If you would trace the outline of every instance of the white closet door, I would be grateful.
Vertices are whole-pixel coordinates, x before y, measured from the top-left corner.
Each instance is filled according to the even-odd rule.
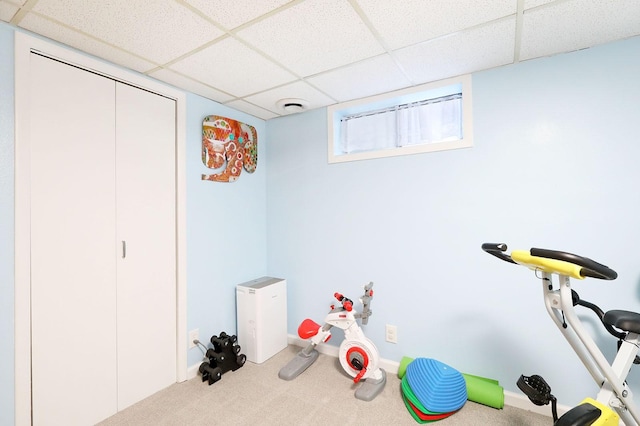
[[[118,82],[116,89],[117,191],[117,225],[120,250],[117,266],[118,356],[118,410],[122,409],[176,382],[176,302],[175,133],[175,101]]]
[[[33,424],[84,425],[93,424],[116,412],[116,335],[115,240],[115,137],[114,130],[115,110],[114,97],[115,83],[111,80],[32,54],[31,59],[30,131],[31,151],[31,281],[32,384]]]

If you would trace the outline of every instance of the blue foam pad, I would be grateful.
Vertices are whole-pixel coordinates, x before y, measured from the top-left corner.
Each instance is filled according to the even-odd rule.
[[[453,368],[443,363],[433,359],[425,358],[417,358],[407,366],[406,375],[407,381],[417,399],[429,411],[442,413],[459,410],[467,401],[467,392],[465,379],[461,373]]]

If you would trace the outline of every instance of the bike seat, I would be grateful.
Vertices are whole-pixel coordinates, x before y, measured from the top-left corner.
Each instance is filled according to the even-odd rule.
[[[640,314],[635,312],[620,310],[612,310],[605,313],[602,320],[604,324],[610,325],[624,331],[640,334]]]
[[[303,339],[307,339],[312,337],[316,335],[321,327],[321,326],[312,320],[307,318],[300,325],[298,329],[298,335]]]

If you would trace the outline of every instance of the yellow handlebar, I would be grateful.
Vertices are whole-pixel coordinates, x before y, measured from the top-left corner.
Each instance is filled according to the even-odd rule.
[[[567,276],[578,279],[583,279],[586,277],[581,275],[582,266],[577,265],[569,262],[535,256],[531,255],[528,250],[513,250],[511,253],[512,260],[519,264],[527,267],[533,270],[541,270],[548,273],[554,273]]]
[[[537,248],[532,248],[529,250],[515,250],[509,255],[507,252],[507,245],[503,243],[482,243],[482,250],[506,262],[518,264],[522,265],[534,270],[539,270],[549,273],[553,273],[583,280],[582,279],[589,277],[607,280],[613,280],[617,278],[617,273],[608,267],[585,257],[566,252]]]

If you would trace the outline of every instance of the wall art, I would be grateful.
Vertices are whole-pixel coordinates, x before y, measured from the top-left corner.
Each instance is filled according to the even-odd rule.
[[[205,166],[211,169],[219,169],[226,164],[225,168],[221,173],[207,174],[202,174],[202,180],[222,182],[235,182],[239,177],[243,168],[249,173],[253,173],[256,169],[257,163],[257,132],[253,126],[228,118],[215,115],[211,115],[204,118],[202,128],[202,160]]]

